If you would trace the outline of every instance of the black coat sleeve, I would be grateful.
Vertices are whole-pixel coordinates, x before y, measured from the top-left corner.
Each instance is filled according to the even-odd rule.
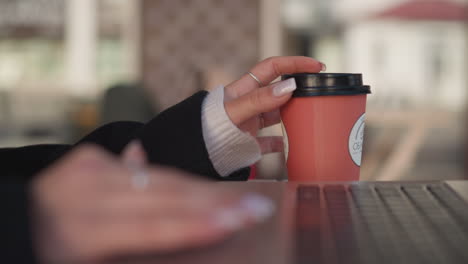
[[[208,92],[203,91],[197,93],[185,100],[164,111],[147,123],[145,124],[134,122],[115,122],[102,127],[96,130],[81,140],[78,144],[89,143],[97,144],[118,155],[132,139],[138,139],[142,142],[149,159],[151,163],[179,168],[188,172],[212,179],[219,180],[229,180],[234,181],[247,180],[250,172],[250,168],[243,168],[227,177],[223,178],[217,173],[212,164],[203,139],[201,115],[203,101]]]
[[[176,167],[187,171],[193,173],[214,179],[223,180],[247,180],[249,175],[250,169],[246,168],[240,170],[232,174],[226,178],[221,178],[214,168],[211,162],[203,139],[201,118],[202,104],[207,92],[199,92],[188,99],[174,106],[163,112],[148,123],[139,131],[138,136],[142,141],[151,162]]]
[[[3,182],[0,186],[0,207],[3,212],[0,218],[0,242],[2,246],[0,251],[1,255],[2,263],[23,263],[27,264],[32,263],[36,263],[35,254],[34,255],[30,224],[31,224],[28,207],[29,201],[29,196],[27,187],[23,184],[10,182]]]

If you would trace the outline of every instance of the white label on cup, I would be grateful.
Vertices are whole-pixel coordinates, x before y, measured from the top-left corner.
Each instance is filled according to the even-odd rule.
[[[362,152],[364,134],[365,120],[365,113],[360,116],[360,117],[355,123],[351,131],[349,138],[349,152],[352,159],[357,166],[361,166],[361,162]]]

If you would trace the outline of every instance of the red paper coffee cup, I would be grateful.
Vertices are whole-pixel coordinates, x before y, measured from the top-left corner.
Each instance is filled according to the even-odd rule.
[[[293,94],[293,98],[280,110],[285,133],[288,180],[293,181],[355,181],[359,180],[365,120],[366,98],[370,91],[370,87],[362,84],[362,74],[338,73],[304,73],[281,76],[283,80],[292,78],[296,80],[297,89]]]

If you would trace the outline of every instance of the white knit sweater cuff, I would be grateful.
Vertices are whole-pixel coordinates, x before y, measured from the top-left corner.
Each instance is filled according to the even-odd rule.
[[[248,133],[241,131],[237,126],[233,124],[226,112],[224,106],[224,86],[219,86],[207,95],[203,103],[202,112],[202,124],[203,136],[210,159],[215,169],[221,176],[225,177],[242,168],[247,167],[255,163],[261,159],[261,150],[255,138]]]

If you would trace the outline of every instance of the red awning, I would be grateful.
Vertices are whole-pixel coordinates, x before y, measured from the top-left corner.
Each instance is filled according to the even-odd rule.
[[[374,19],[380,19],[393,18],[411,20],[432,20],[455,21],[468,21],[468,5],[448,0],[414,0],[407,2],[382,11],[371,17]]]

